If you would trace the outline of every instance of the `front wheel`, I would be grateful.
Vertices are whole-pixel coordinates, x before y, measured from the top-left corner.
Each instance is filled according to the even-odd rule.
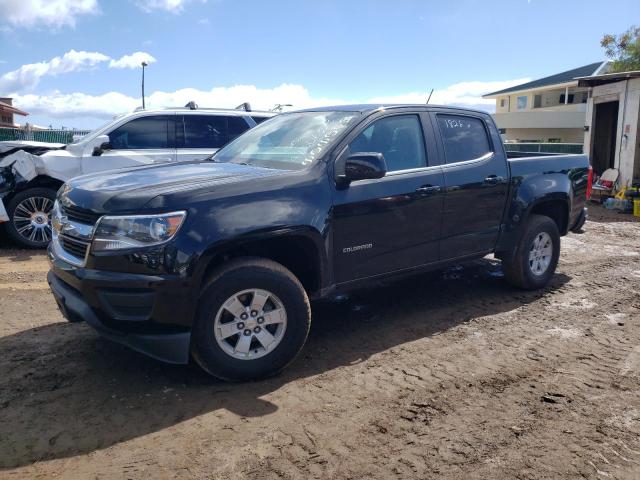
[[[507,281],[513,285],[521,288],[531,290],[543,288],[547,285],[553,276],[559,259],[560,247],[560,237],[557,225],[551,218],[540,215],[532,215],[524,228],[524,232],[518,243],[515,254],[512,258],[503,260],[503,270]]]
[[[290,271],[278,263],[266,259],[248,258],[232,261],[214,273],[201,292],[196,318],[192,331],[192,355],[199,365],[210,374],[223,380],[240,381],[260,379],[273,375],[291,363],[303,347],[309,331],[311,318],[309,301],[302,285]]]
[[[50,217],[57,191],[47,188],[30,188],[15,195],[8,204],[7,212],[9,217],[6,228],[8,234],[19,246],[30,248],[46,248],[52,237],[52,233]]]

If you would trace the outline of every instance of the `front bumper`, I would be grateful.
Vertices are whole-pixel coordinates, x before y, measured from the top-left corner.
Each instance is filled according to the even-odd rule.
[[[49,250],[49,259],[52,267],[47,276],[48,283],[59,307],[64,316],[71,321],[84,320],[104,337],[164,362],[178,364],[185,364],[189,362],[190,328],[180,323],[190,323],[191,319],[180,318],[180,313],[189,310],[187,305],[182,305],[179,300],[181,296],[174,280],[158,276],[99,271],[75,267],[58,258]],[[173,290],[175,295],[167,295]],[[167,324],[167,319],[175,321]]]

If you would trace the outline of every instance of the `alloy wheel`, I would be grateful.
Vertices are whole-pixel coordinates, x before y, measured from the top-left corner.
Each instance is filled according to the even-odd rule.
[[[52,233],[50,216],[53,205],[53,201],[48,198],[40,196],[34,196],[25,199],[17,205],[13,214],[12,223],[17,233],[23,238],[31,242],[46,244],[52,239]]]
[[[216,314],[214,325],[214,333],[216,341],[223,351],[235,359],[244,360],[252,360],[265,356],[276,348],[283,339],[287,324],[287,318],[286,311],[282,302],[276,295],[268,291],[260,289],[247,289],[234,294],[225,301]]]
[[[529,254],[529,268],[534,275],[543,275],[548,269],[552,259],[553,249],[553,245],[551,237],[547,232],[539,232],[532,243]]]

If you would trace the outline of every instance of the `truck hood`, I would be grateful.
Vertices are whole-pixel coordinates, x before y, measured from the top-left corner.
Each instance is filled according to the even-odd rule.
[[[184,207],[187,205],[176,205],[175,199],[187,193],[192,199],[200,191],[207,194],[214,192],[220,196],[232,190],[246,189],[245,183],[290,173],[282,170],[269,169],[246,165],[205,161],[199,161],[165,165],[159,165],[124,169],[77,177],[68,182],[60,192],[60,200],[64,206],[75,206],[91,210],[97,213],[134,213],[145,207],[152,209]]]

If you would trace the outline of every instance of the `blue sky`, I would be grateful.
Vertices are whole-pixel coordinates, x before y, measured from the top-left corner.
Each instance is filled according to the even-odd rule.
[[[433,101],[489,108],[480,95],[527,79],[540,77],[604,59],[598,42],[604,33],[619,33],[640,20],[640,3],[636,0],[562,0],[483,0],[436,1],[328,0],[320,1],[197,0],[0,0],[0,96],[15,95],[15,104],[31,113],[27,121],[40,125],[92,127],[139,103],[140,59],[156,60],[147,68],[146,88],[151,106],[165,106],[191,99],[208,106],[231,106],[249,99],[256,107],[267,108],[276,103],[292,103],[298,107],[335,102],[358,102],[374,100],[415,101],[425,98],[431,88],[436,89]]]

